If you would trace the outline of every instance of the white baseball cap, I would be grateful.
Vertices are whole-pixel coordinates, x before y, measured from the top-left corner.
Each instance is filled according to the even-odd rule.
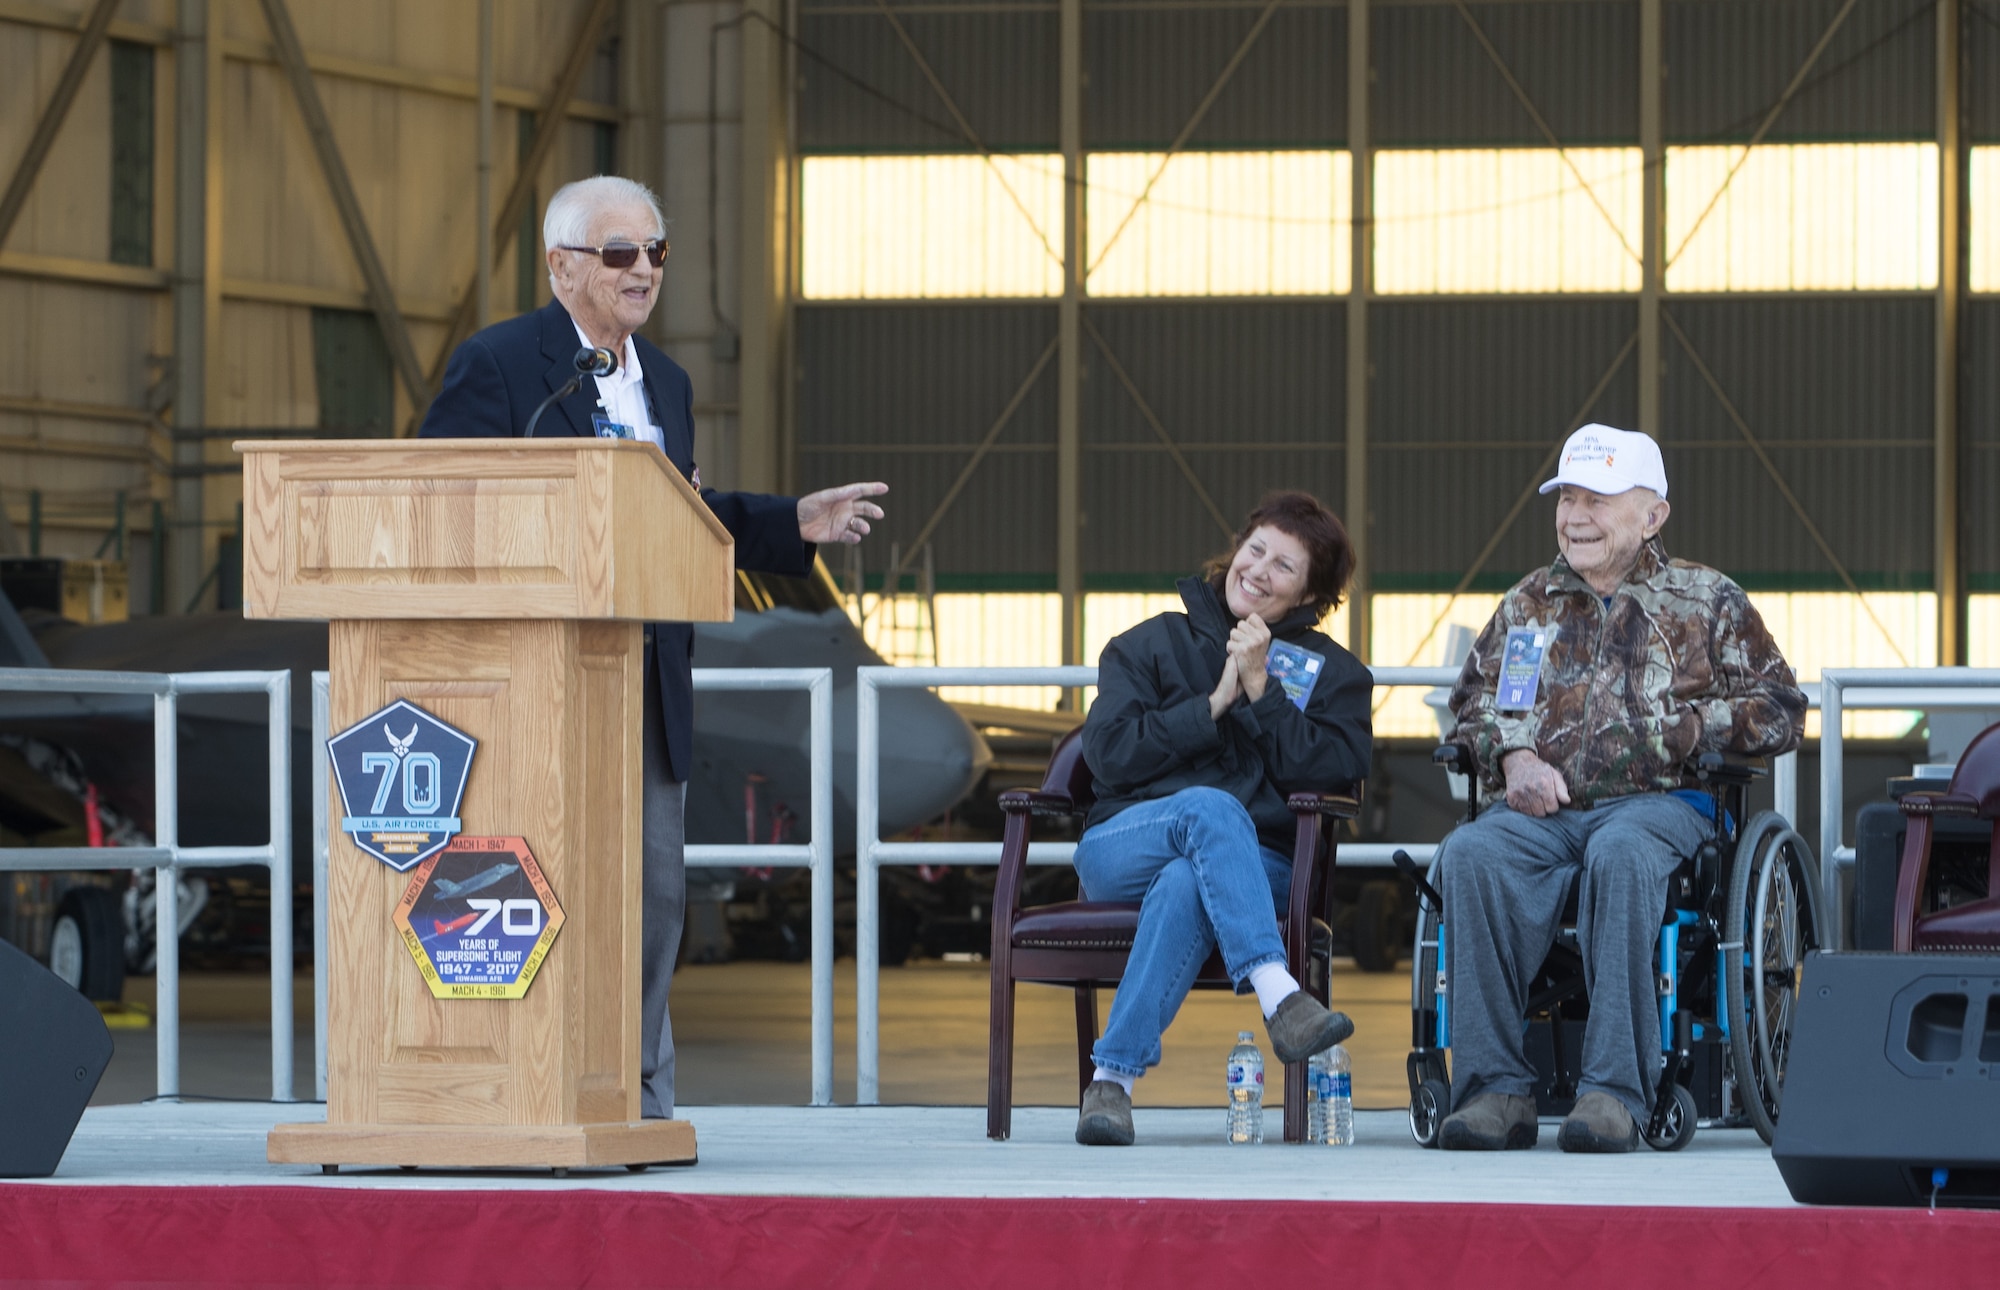
[[[1645,434],[1592,423],[1574,432],[1564,446],[1556,475],[1540,486],[1539,493],[1547,494],[1567,484],[1605,495],[1618,495],[1636,487],[1648,488],[1664,498],[1669,488],[1658,443]]]

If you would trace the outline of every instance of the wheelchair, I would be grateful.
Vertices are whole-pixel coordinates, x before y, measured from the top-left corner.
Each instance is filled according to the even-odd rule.
[[[1710,753],[1700,756],[1693,772],[1714,803],[1710,835],[1673,874],[1656,954],[1662,1062],[1651,1114],[1640,1127],[1643,1140],[1656,1151],[1680,1150],[1693,1138],[1698,1122],[1751,1125],[1768,1145],[1777,1124],[1802,966],[1807,952],[1822,946],[1817,857],[1784,818],[1769,810],[1745,819],[1749,786],[1765,769]],[[1404,851],[1394,861],[1420,894],[1412,973],[1413,1048],[1407,1060],[1410,1129],[1418,1144],[1437,1147],[1439,1126],[1451,1112],[1449,939],[1441,896]],[[1528,1056],[1538,1069],[1538,1115],[1565,1115],[1575,1101],[1588,1001],[1574,923],[1575,887],[1563,930],[1529,987],[1524,1019]],[[1469,749],[1450,744],[1435,751],[1433,761],[1458,774],[1474,774]],[[1466,820],[1476,817],[1478,793],[1475,781]]]

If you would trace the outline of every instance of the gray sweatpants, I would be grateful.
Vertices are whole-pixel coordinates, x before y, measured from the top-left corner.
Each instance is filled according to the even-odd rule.
[[[1437,865],[1444,904],[1454,1105],[1482,1092],[1533,1096],[1536,1076],[1525,1054],[1523,1017],[1527,992],[1554,942],[1572,881],[1580,874],[1578,933],[1590,1006],[1578,1092],[1601,1091],[1614,1096],[1642,1121],[1651,1109],[1660,1063],[1655,952],[1671,874],[1710,832],[1709,822],[1686,802],[1662,793],[1608,801],[1589,810],[1564,809],[1548,817],[1528,817],[1501,804],[1484,809],[1474,822],[1455,831],[1440,849]]]

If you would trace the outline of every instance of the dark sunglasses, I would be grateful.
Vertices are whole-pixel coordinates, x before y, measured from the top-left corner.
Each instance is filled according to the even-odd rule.
[[[670,252],[669,243],[664,239],[657,239],[643,245],[626,242],[612,242],[600,247],[562,246],[558,249],[596,255],[607,268],[620,269],[631,267],[642,252],[653,267],[659,267]]]

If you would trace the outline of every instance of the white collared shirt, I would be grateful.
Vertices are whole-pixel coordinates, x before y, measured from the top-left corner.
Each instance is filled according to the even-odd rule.
[[[618,371],[609,377],[595,377],[599,408],[612,422],[633,428],[637,439],[649,443],[664,452],[664,433],[653,420],[647,401],[643,374],[633,338],[628,335],[624,343]],[[596,347],[593,343],[572,320],[581,343],[584,347]]]

